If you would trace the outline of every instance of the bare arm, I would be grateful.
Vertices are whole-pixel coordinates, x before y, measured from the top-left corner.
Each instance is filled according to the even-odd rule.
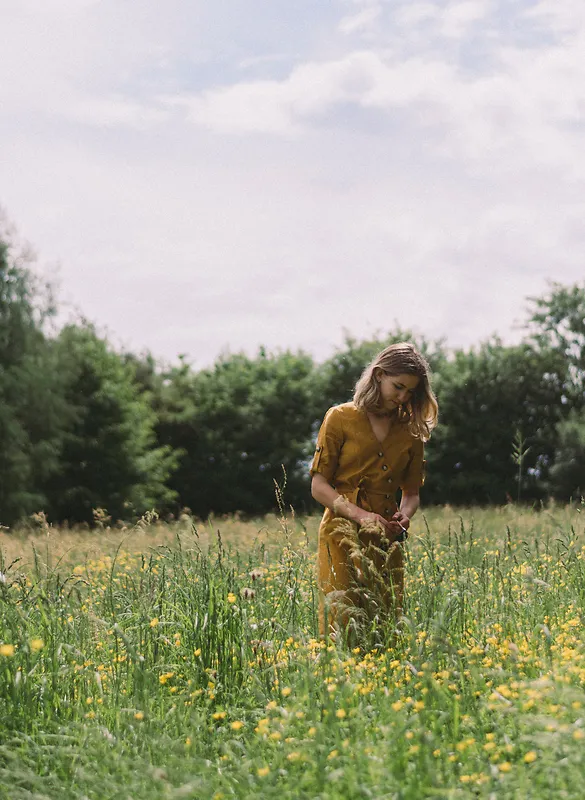
[[[418,492],[409,492],[403,491],[399,511],[392,517],[397,521],[405,528],[408,529],[412,517],[416,512],[420,504],[420,497]]]
[[[311,494],[315,500],[333,511],[336,515],[347,519],[360,525],[366,522],[377,522],[390,532],[394,531],[391,524],[381,516],[372,512],[369,512],[350,502],[335,490],[329,483],[324,476],[316,472],[313,476],[311,486]]]

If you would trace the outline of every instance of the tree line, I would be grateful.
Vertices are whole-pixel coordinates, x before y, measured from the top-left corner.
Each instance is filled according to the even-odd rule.
[[[6,231],[0,233],[0,525],[11,526],[41,510],[52,522],[90,523],[104,508],[113,520],[131,520],[152,509],[171,516],[186,508],[201,518],[213,513],[263,514],[276,507],[275,488],[283,491],[285,502],[301,513],[312,509],[307,472],[316,433],[327,407],[351,399],[354,384],[371,357],[391,341],[413,340],[430,362],[440,406],[440,424],[427,446],[428,476],[424,491],[424,503],[461,505],[579,499],[585,490],[585,285],[551,284],[548,294],[530,300],[521,344],[506,345],[496,337],[468,349],[454,349],[408,330],[397,329],[363,342],[347,334],[343,347],[320,363],[304,352],[268,352],[262,347],[253,358],[240,353],[222,355],[210,368],[195,370],[183,356],[171,367],[157,362],[152,355],[117,351],[93,326],[82,318],[56,332],[50,326],[56,310],[49,287],[41,286],[28,260]]]

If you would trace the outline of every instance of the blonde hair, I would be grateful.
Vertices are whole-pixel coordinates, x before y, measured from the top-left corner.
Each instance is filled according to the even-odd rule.
[[[410,431],[415,437],[426,441],[438,421],[438,403],[430,385],[430,368],[428,362],[410,342],[400,342],[389,346],[379,353],[364,370],[356,385],[353,400],[356,407],[372,413],[380,413],[383,407],[382,398],[378,381],[376,379],[376,369],[390,375],[408,374],[419,378],[419,382],[409,401],[399,408],[399,417],[407,424]]]

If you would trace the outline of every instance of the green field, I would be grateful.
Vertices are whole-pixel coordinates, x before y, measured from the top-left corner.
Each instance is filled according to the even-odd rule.
[[[361,647],[328,646],[317,638],[314,557],[318,519],[213,520],[199,526],[186,517],[170,526],[146,519],[132,530],[56,531],[39,522],[36,530],[0,536],[0,798],[96,798],[340,798],[582,798],[585,773],[585,509],[553,507],[536,512],[511,506],[489,510],[432,509],[417,517],[407,549],[407,604],[396,633],[383,642],[366,630]]]

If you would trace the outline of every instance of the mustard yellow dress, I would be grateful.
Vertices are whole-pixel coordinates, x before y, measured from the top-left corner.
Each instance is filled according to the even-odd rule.
[[[390,519],[397,510],[396,494],[398,489],[409,492],[417,492],[424,482],[424,443],[410,433],[406,420],[396,420],[382,443],[376,438],[366,412],[350,402],[329,408],[319,431],[314,457],[310,469],[311,476],[319,472],[343,496],[363,509]],[[325,603],[327,597],[342,598],[346,608],[360,605],[359,593],[356,589],[356,567],[353,549],[347,538],[348,522],[326,508],[319,529],[318,554],[318,579],[320,591],[320,632],[348,623],[337,603]],[[355,535],[383,576],[385,587],[381,601],[386,611],[401,609],[404,586],[403,552],[401,546],[391,543],[387,554],[380,551],[370,533],[359,531],[355,525]],[[357,573],[363,587],[364,573]]]

